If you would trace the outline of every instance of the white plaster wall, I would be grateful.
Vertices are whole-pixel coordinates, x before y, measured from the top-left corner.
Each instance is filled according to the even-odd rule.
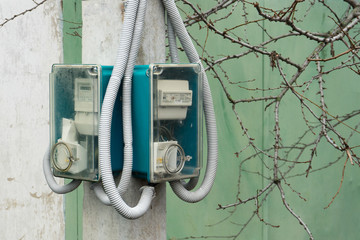
[[[100,239],[159,240],[166,239],[166,203],[165,184],[159,184],[156,188],[156,198],[153,200],[151,209],[142,217],[136,220],[128,220],[119,215],[113,207],[109,207],[101,204],[94,194],[89,188],[89,184],[84,183],[84,190],[83,219],[83,239]],[[87,0],[82,2],[83,26],[82,38],[83,50],[83,54],[82,59],[83,63],[93,63],[105,65],[113,65],[116,57],[123,18],[122,13],[124,9],[122,1],[114,0]],[[163,17],[164,11],[160,0],[149,0],[148,2],[143,41],[141,47],[138,58],[138,64],[147,64],[155,62],[164,62],[165,58],[165,35],[164,31],[165,27]],[[124,199],[130,206],[135,206],[139,198],[139,188],[147,183],[136,179],[132,179],[129,189]]]
[[[52,193],[45,181],[42,170],[42,157],[47,146],[49,137],[48,84],[48,76],[52,64],[62,61],[61,9],[59,0],[48,0],[45,4],[30,12],[11,21],[0,28],[0,184],[0,239],[10,240],[15,239],[64,239],[63,197]],[[0,22],[36,5],[32,0],[0,0]]]

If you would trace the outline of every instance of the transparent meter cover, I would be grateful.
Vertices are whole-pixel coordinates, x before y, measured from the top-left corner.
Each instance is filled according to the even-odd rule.
[[[200,66],[197,64],[155,64],[150,66],[150,72],[152,84],[153,98],[153,131],[152,158],[150,168],[151,182],[169,181],[174,180],[194,177],[198,176],[202,161],[202,86]]]
[[[53,65],[52,72],[50,75],[50,131],[51,153],[51,161],[54,175],[60,177],[85,180],[90,181],[98,181],[100,177],[98,163],[98,137],[99,107],[99,90],[100,74],[101,68],[96,65]]]

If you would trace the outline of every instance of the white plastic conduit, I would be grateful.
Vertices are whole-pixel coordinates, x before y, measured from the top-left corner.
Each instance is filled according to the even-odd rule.
[[[116,64],[109,82],[103,102],[99,128],[99,147],[100,169],[102,176],[102,182],[106,193],[115,209],[124,217],[130,219],[135,219],[141,217],[149,209],[154,193],[154,187],[143,187],[141,197],[138,203],[135,207],[129,207],[123,200],[115,184],[111,168],[110,141],[112,113],[119,88],[125,69],[130,69],[131,73],[128,71],[127,77],[132,75],[132,70],[135,64],[139,46],[141,39],[141,34],[144,22],[144,18],[146,9],[146,0],[141,0],[139,4],[139,1],[129,1],[126,10],[124,24],[122,31]],[[132,165],[132,146],[129,149],[129,145],[132,145],[132,133],[126,131],[124,134],[124,141],[127,146],[124,152],[124,167],[121,180],[127,182],[130,180]],[[135,21],[138,23],[134,33],[134,39],[132,39],[132,35],[134,28],[134,24],[136,17],[136,12],[139,18]],[[128,114],[130,108],[130,117],[131,115],[131,106],[125,106],[125,113]],[[119,186],[127,188],[128,183],[120,183]],[[131,95],[131,87],[130,94],[126,89],[124,93]],[[131,49],[129,58],[127,58],[131,44]],[[123,123],[131,126],[131,116],[130,123]],[[129,115],[124,117],[129,121]],[[139,7],[137,11],[138,4]]]
[[[169,16],[167,16],[167,34],[169,46],[169,49],[171,58],[171,62],[174,63],[179,63],[178,53],[177,48],[176,40],[176,36],[173,30],[172,24],[170,20]]]
[[[122,104],[123,108],[123,131],[124,135],[123,137],[125,145],[124,148],[124,157],[123,168],[122,172],[121,179],[117,188],[120,194],[123,195],[127,190],[130,182],[132,169],[133,159],[132,133],[131,106],[131,81],[136,59],[140,45],[140,41],[142,37],[144,18],[143,11],[141,10],[142,6],[140,6],[138,12],[136,20],[132,43],[128,61],[123,82]],[[99,184],[94,184],[94,190],[96,195],[101,202],[107,205],[111,205],[110,201],[103,189]]]
[[[141,40],[142,39],[145,16],[147,1],[141,1],[139,8],[134,31],[134,39],[132,43],[131,48],[130,54],[123,82],[122,101],[123,129],[124,151],[124,163],[123,167],[122,174],[119,186],[120,194],[122,190],[126,191],[130,182],[132,172],[133,160],[133,143],[132,120],[132,106],[131,102],[132,84],[132,78],[135,65],[140,46]]]
[[[116,60],[104,99],[101,111],[101,117],[104,121],[99,123],[99,152],[100,168],[102,179],[104,174],[101,169],[101,162],[103,158],[110,159],[111,164],[110,144],[112,115],[118,91],[120,87],[122,77],[123,77],[127,64],[130,51],[133,41],[134,29],[137,16],[139,1],[131,1],[131,3],[126,8],[123,26],[120,38],[120,42],[117,54]],[[100,183],[96,183],[91,186],[99,200],[104,204],[110,206],[111,204],[110,200]],[[127,189],[129,182],[124,179],[125,174],[122,174],[118,187],[119,194],[123,194]],[[100,135],[106,137],[105,141],[101,141]],[[101,150],[100,143],[105,147],[105,151]],[[123,168],[127,169],[125,161],[124,160]],[[106,129],[105,133],[102,129]]]
[[[132,136],[131,115],[130,111],[130,127],[129,122],[128,115],[124,114],[124,109],[129,109],[129,103],[131,111],[131,102],[127,97],[123,96],[123,104],[122,102],[123,110],[123,131],[124,135],[123,137],[125,145],[124,148],[124,155],[123,168],[121,178],[119,184],[117,188],[121,196],[126,192],[130,182],[131,177],[132,163]],[[130,47],[129,58],[134,56],[134,53],[131,53],[131,51],[137,51],[138,46],[140,42],[135,39],[141,39],[143,24],[143,22],[141,14],[137,13],[134,25],[134,29],[131,37],[133,40]],[[110,200],[104,191],[100,183],[97,183],[92,186],[96,195],[101,202],[106,205],[111,205]],[[133,67],[131,70],[129,67],[129,62],[134,60],[128,59],[126,64],[125,75],[123,83],[123,95],[128,93],[129,83],[131,84],[131,79],[133,71]],[[129,142],[129,136],[131,136],[131,140]],[[131,93],[131,85],[130,86],[130,95]],[[128,23],[125,21],[124,25]],[[131,94],[129,99],[131,100]],[[121,53],[117,54],[120,55]]]
[[[169,16],[167,16],[167,26],[168,38],[170,54],[172,63],[179,63],[178,52],[176,41],[176,36],[173,30],[172,24],[170,20]],[[191,190],[196,187],[199,178],[197,177],[193,177],[195,178],[191,178],[187,183],[185,180],[181,180],[181,184],[183,185],[185,189],[190,190]]]
[[[172,27],[173,27],[176,34],[180,41],[190,62],[195,63],[199,63],[201,66],[201,70],[203,78],[203,98],[208,144],[208,154],[207,165],[203,181],[200,187],[194,192],[189,191],[183,184],[183,182],[178,180],[170,182],[170,185],[177,196],[184,201],[193,203],[201,200],[207,196],[211,189],[215,180],[217,166],[218,152],[217,135],[215,114],[214,112],[212,98],[208,81],[205,72],[198,55],[189,35],[186,30],[180,15],[174,1],[172,0],[163,0],[163,3],[170,19]]]

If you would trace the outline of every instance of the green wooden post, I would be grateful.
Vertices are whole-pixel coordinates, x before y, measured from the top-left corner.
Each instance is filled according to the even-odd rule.
[[[65,64],[80,64],[82,59],[82,41],[81,37],[82,33],[82,13],[81,0],[63,0],[63,60]],[[83,194],[83,189],[81,184],[75,191],[65,195],[65,240],[82,240],[82,216]]]

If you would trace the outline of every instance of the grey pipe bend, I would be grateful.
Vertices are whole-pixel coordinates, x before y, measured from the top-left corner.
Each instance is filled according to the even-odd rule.
[[[126,77],[132,76],[132,70],[135,64],[143,25],[146,8],[146,0],[140,0],[140,6],[138,0],[129,1],[125,14],[125,18],[121,36],[117,59],[107,88],[102,107],[99,128],[99,148],[100,168],[102,176],[102,182],[106,193],[111,203],[120,214],[126,218],[131,219],[135,219],[141,217],[149,209],[154,193],[154,187],[145,187],[142,192],[141,197],[138,203],[135,207],[129,207],[123,200],[119,192],[115,185],[111,167],[110,142],[112,114],[116,98],[125,69],[127,69]],[[124,168],[119,190],[123,191],[127,186],[130,179],[132,166],[132,133],[124,132],[124,141],[126,145],[124,153]],[[128,112],[128,106],[125,106],[125,112]],[[138,24],[135,28],[135,19]],[[128,71],[131,67],[131,73]],[[131,38],[134,34],[134,39]],[[128,116],[125,116],[127,119],[128,122]],[[130,124],[131,126],[131,117]]]
[[[171,23],[170,18],[171,17],[167,16],[167,33],[169,45],[170,54],[172,63],[179,63],[178,51],[176,41],[176,36]],[[190,190],[194,189],[196,186],[198,182],[199,177],[193,177],[195,178],[191,178],[187,183],[185,180],[181,180],[181,184],[183,185],[185,189]]]
[[[170,185],[176,195],[181,199],[187,202],[197,202],[205,198],[210,191],[214,183],[217,168],[218,150],[216,122],[211,93],[208,81],[205,72],[195,48],[188,33],[187,32],[177,8],[175,2],[172,0],[163,0],[163,3],[170,19],[173,28],[183,47],[190,62],[195,63],[199,63],[201,66],[201,70],[203,78],[203,98],[206,127],[208,142],[208,154],[207,165],[204,178],[200,188],[193,192],[189,191],[183,184],[183,182],[179,180],[170,182]]]

